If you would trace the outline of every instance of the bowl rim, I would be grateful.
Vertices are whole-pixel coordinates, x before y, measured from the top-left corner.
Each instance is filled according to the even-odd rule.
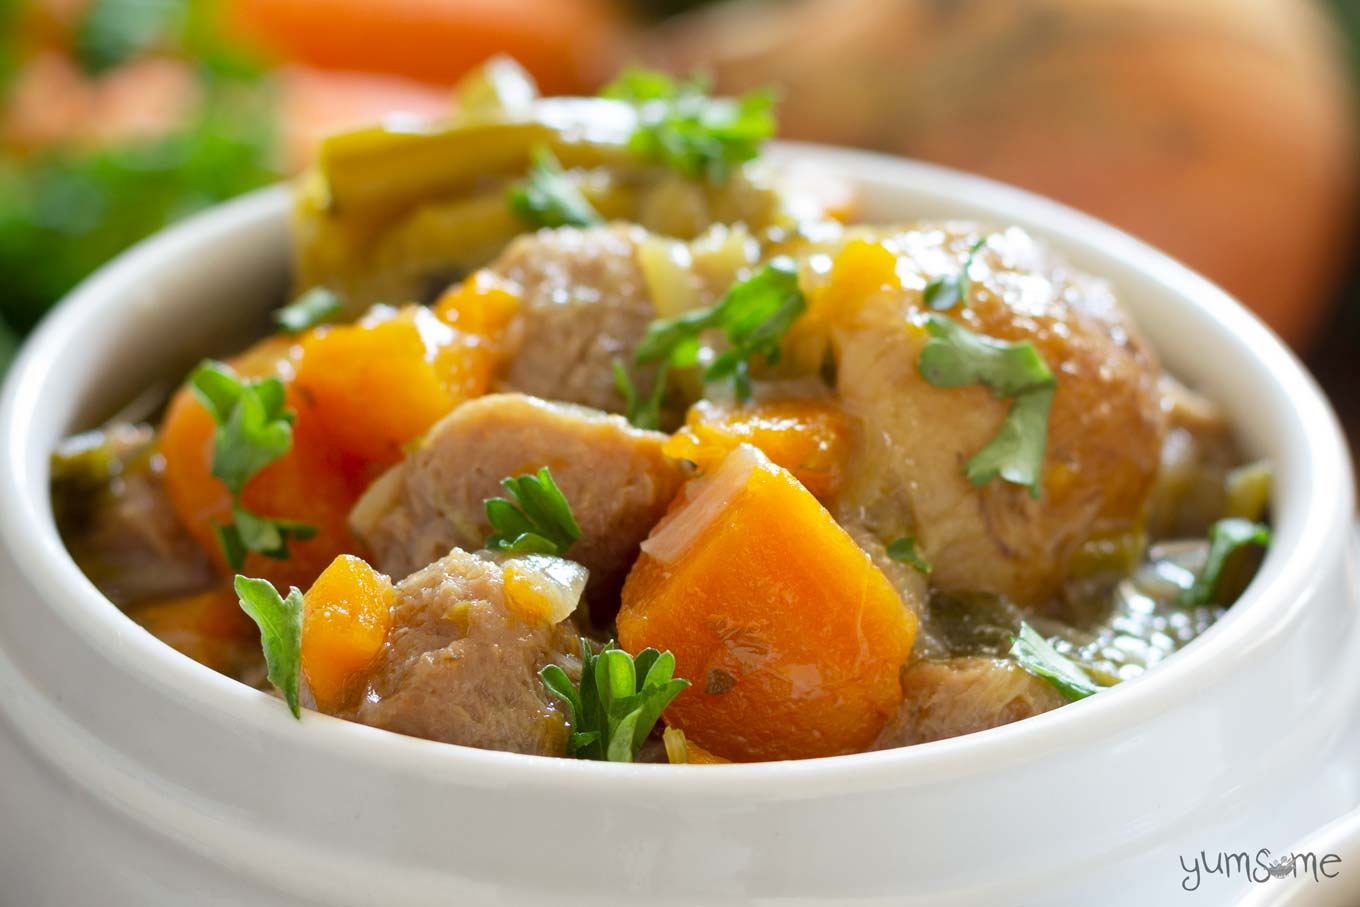
[[[1165,291],[1208,316],[1218,330],[1214,343],[1234,336],[1287,401],[1288,443],[1297,449],[1311,478],[1306,495],[1275,501],[1276,540],[1251,586],[1215,626],[1156,669],[1096,696],[1005,727],[912,747],[799,761],[734,764],[722,768],[602,763],[491,751],[412,738],[308,711],[301,730],[277,699],[202,666],[145,632],[126,632],[132,621],[89,582],[62,546],[51,511],[46,466],[31,470],[33,416],[49,395],[52,375],[82,336],[88,336],[127,279],[285,216],[290,192],[286,185],[270,187],[204,212],[152,237],[102,267],[65,298],[25,343],[6,380],[0,404],[0,501],[0,535],[18,570],[66,625],[92,647],[118,634],[121,644],[101,650],[117,669],[148,679],[161,693],[234,722],[271,745],[334,754],[385,771],[447,775],[452,766],[470,783],[554,788],[569,785],[590,794],[644,794],[655,799],[740,796],[747,801],[819,793],[872,790],[923,778],[942,779],[989,771],[1110,736],[1236,670],[1276,633],[1307,597],[1291,591],[1308,587],[1320,553],[1347,542],[1353,491],[1347,453],[1337,419],[1306,369],[1273,333],[1222,290],[1159,251],[1089,216],[1021,190],[958,171],[875,153],[797,143],[775,143],[772,160],[827,166],[853,179],[888,180],[920,193],[922,186],[1021,226],[1154,276]]]

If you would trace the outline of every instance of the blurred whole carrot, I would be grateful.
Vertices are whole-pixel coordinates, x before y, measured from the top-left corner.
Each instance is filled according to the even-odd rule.
[[[337,0],[231,0],[232,24],[281,58],[319,67],[384,73],[447,85],[496,52],[510,54],[528,69],[547,93],[572,93],[590,89],[594,62],[612,46],[622,28],[614,6],[606,0]]]

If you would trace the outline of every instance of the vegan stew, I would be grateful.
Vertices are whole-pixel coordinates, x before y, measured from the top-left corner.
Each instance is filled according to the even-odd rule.
[[[298,292],[254,346],[200,363],[152,421],[114,424],[67,440],[53,456],[53,506],[70,554],[105,595],[150,632],[203,665],[277,694],[298,717],[303,708],[430,740],[544,756],[688,763],[798,759],[908,746],[985,730],[1060,707],[1141,675],[1206,630],[1245,589],[1268,542],[1269,466],[1243,461],[1219,406],[1167,375],[1106,282],[1075,270],[1023,230],[1000,223],[856,224],[852,192],[824,177],[771,167],[759,154],[775,129],[772,97],[710,98],[700,83],[630,70],[597,99],[542,99],[512,62],[496,60],[462,86],[458,108],[444,124],[393,122],[331,139],[297,187],[293,224]]]

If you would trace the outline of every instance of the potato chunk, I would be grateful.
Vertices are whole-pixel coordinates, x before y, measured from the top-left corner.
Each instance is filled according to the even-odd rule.
[[[828,341],[836,363],[836,390],[855,426],[849,468],[835,511],[843,523],[864,526],[884,542],[911,535],[934,567],[932,583],[945,591],[987,591],[1036,609],[1051,602],[1069,573],[1072,559],[1088,542],[1138,537],[1157,470],[1165,426],[1156,360],[1105,284],[1074,271],[1019,229],[990,234],[958,225],[901,230],[875,228],[852,234],[864,238],[841,242],[829,274],[809,292],[810,311],[791,339],[793,359],[816,355],[818,338]],[[943,315],[980,337],[1032,344],[1058,382],[1048,419],[1039,495],[998,478],[976,486],[964,474],[965,465],[997,435],[1013,402],[980,385],[934,386],[921,374],[921,351],[930,339],[927,320],[942,315],[923,301],[928,281],[941,276],[963,279],[962,298]],[[981,239],[964,279],[959,268]]]

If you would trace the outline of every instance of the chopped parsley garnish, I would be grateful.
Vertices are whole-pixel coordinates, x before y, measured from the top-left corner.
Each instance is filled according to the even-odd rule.
[[[258,625],[267,669],[267,679],[281,691],[294,717],[300,719],[299,696],[299,680],[303,608],[303,594],[293,586],[286,598],[281,597],[272,584],[265,580],[236,575],[234,585],[241,609]]]
[[[911,536],[904,536],[895,540],[888,545],[886,551],[890,558],[907,564],[911,566],[923,575],[929,575],[932,570],[932,566],[919,552],[915,538]]]
[[[215,527],[226,559],[231,568],[241,570],[249,551],[277,559],[288,559],[290,540],[304,540],[317,534],[315,527],[304,523],[261,516],[248,511],[240,501],[246,483],[270,464],[285,456],[292,446],[294,414],[284,408],[285,392],[280,379],[241,380],[227,365],[209,360],[200,365],[191,375],[187,385],[216,421],[211,474],[223,482],[232,496],[232,522]]]
[[[494,531],[486,540],[486,549],[517,554],[532,553],[561,556],[580,538],[581,530],[565,498],[553,479],[547,466],[536,473],[506,478],[501,482],[511,499],[493,498],[485,500],[484,504],[487,517]]]
[[[596,656],[585,638],[581,642],[581,679],[578,689],[560,666],[548,665],[539,673],[548,690],[567,704],[572,731],[568,745],[568,754],[577,758],[616,762],[632,762],[664,710],[678,694],[690,685],[689,681],[673,677],[675,660],[671,652],[661,653],[652,648],[645,649],[635,657],[609,643]]]
[[[603,218],[596,212],[547,147],[541,145],[533,150],[531,166],[526,179],[512,187],[508,196],[508,202],[512,211],[525,222],[535,227],[591,226],[603,223]]]
[[[1030,341],[1010,343],[975,334],[945,316],[931,315],[926,327],[932,338],[922,348],[918,368],[927,382],[942,389],[981,384],[1001,399],[1009,398],[1013,403],[997,435],[965,464],[964,473],[973,485],[982,486],[998,476],[1007,482],[1029,488],[1032,498],[1040,498],[1042,469],[1046,449],[1049,412],[1058,381]]]
[[[984,237],[977,240],[970,248],[958,272],[933,278],[926,286],[923,295],[923,301],[928,307],[937,311],[947,311],[961,302],[967,304],[971,286],[970,269],[977,254],[986,244],[988,238]]]
[[[1253,546],[1268,547],[1271,541],[1270,527],[1238,517],[1218,520],[1209,530],[1209,549],[1203,566],[1192,585],[1181,594],[1179,603],[1183,608],[1225,603],[1224,584],[1231,571],[1229,567],[1237,552]]]
[[[315,287],[301,294],[296,300],[275,312],[275,322],[286,332],[292,334],[302,333],[312,328],[335,320],[344,309],[342,298],[333,291],[324,287]]]
[[[752,358],[759,354],[768,365],[778,362],[782,338],[806,309],[806,302],[798,284],[797,266],[791,259],[780,257],[769,262],[751,277],[734,285],[717,305],[652,322],[636,351],[636,361],[640,364],[663,362],[678,369],[698,365],[701,333],[714,328],[725,333],[730,348],[716,357],[703,372],[704,381],[714,382],[732,378],[737,398],[747,402],[751,396],[749,369]]]
[[[775,134],[774,95],[768,91],[753,92],[736,99],[709,97],[704,79],[694,77],[677,81],[664,73],[631,67],[603,90],[602,95],[635,105],[639,122],[629,141],[630,148],[640,157],[662,163],[691,178],[718,184],[726,181],[736,167],[757,157],[764,142]]]
[[[665,393],[668,364],[663,361],[655,373],[651,392],[645,396],[640,395],[634,386],[622,361],[616,358],[613,363],[613,370],[616,389],[625,402],[627,420],[638,429],[659,430],[661,404]]]
[[[1024,670],[1047,681],[1071,700],[1078,700],[1099,692],[1102,688],[1078,665],[1055,649],[1052,644],[1025,622],[1021,622],[1018,635],[1013,636],[1010,654]]]

